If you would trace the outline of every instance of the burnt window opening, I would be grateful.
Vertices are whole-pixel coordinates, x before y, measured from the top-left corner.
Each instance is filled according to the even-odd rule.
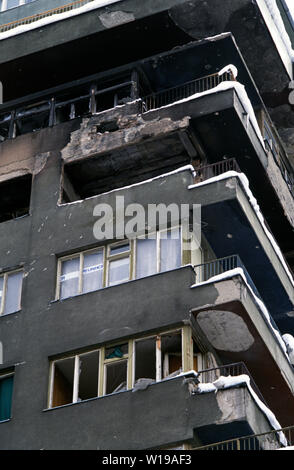
[[[29,97],[25,97],[21,100],[23,104],[19,105],[15,104],[7,107],[7,111],[3,112],[0,116],[0,142],[10,138],[14,138],[20,135],[32,132],[77,118],[85,117],[131,102],[139,97],[139,91],[143,89],[139,84],[138,73],[134,70],[129,70],[116,75],[107,77],[81,80],[82,83],[68,84],[58,87],[58,89],[46,90],[42,93],[38,93],[38,98]]]
[[[97,126],[97,133],[113,132],[114,132],[120,129],[117,123],[117,120],[108,120],[110,121],[105,121],[101,123]]]
[[[32,182],[32,175],[24,175],[26,176],[19,177],[0,183],[0,223],[3,222],[25,216],[29,214]]]

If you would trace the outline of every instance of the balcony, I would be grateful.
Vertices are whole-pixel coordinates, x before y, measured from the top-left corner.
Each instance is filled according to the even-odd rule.
[[[224,441],[211,444],[206,446],[196,447],[192,450],[204,450],[219,451],[223,450],[232,451],[253,451],[272,450],[276,450],[286,448],[279,443],[279,433],[283,433],[290,447],[294,441],[294,426],[291,426],[283,428],[277,430],[264,433],[256,434]]]
[[[216,87],[222,82],[235,80],[232,72],[229,71],[221,74],[216,73],[202,77],[198,79],[182,84],[176,87],[170,88],[161,92],[151,94],[143,98],[142,99],[142,112],[145,112],[162,107],[187,98],[195,94],[204,92],[212,89]]]
[[[196,284],[203,282],[206,282],[213,278],[217,276],[221,278],[221,275],[229,271],[234,270],[238,268],[242,269],[245,275],[246,279],[254,294],[261,298],[261,297],[256,287],[243,263],[239,256],[240,255],[232,255],[226,257],[209,261],[199,265],[193,266],[196,274]]]
[[[212,383],[221,377],[237,377],[243,375],[248,376],[250,380],[250,384],[252,388],[260,400],[267,406],[267,404],[263,396],[255,382],[251,374],[248,370],[246,366],[243,362],[236,363],[220,366],[219,367],[202,370],[199,371],[197,377],[200,383],[208,384]]]

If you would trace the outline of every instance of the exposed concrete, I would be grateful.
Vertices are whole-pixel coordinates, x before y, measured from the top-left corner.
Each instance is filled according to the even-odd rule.
[[[251,347],[254,342],[254,338],[250,333],[243,319],[239,316],[232,312],[226,311],[219,311],[207,310],[209,311],[202,312],[197,316],[197,320],[200,326],[207,338],[211,343],[213,347],[219,350],[224,350],[234,352],[245,351]]]
[[[71,134],[71,141],[62,151],[62,158],[67,162],[75,161],[85,157],[94,156],[105,153],[108,153],[117,149],[122,149],[134,143],[139,144],[149,139],[158,139],[173,132],[186,129],[189,125],[189,117],[184,117],[179,121],[174,121],[170,118],[157,119],[147,122],[141,118],[138,114],[130,114],[127,118],[122,116],[117,109],[112,112],[107,111],[89,119],[84,119],[80,129]],[[119,130],[111,132],[107,132],[103,133],[99,132],[99,127],[103,122],[116,120]]]
[[[133,13],[130,13],[122,11],[114,11],[116,12],[104,13],[98,16],[104,27],[109,28],[115,27],[135,20],[135,17]]]

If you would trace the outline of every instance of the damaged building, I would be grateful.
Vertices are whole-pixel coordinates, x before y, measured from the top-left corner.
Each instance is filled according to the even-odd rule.
[[[0,449],[190,449],[267,450],[294,446],[294,98],[292,101],[294,29],[285,0],[75,0],[0,0],[0,77],[3,93],[0,115],[0,346]],[[193,205],[201,206],[201,244],[193,231],[188,246],[182,225],[169,218],[166,229],[156,222],[151,228],[153,236],[117,237],[118,198],[126,207],[136,204],[148,212],[148,205],[188,206],[191,228]],[[94,236],[99,204],[112,208],[113,233],[102,240]]]

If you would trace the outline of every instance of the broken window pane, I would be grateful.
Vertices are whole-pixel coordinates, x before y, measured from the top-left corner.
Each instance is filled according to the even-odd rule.
[[[54,363],[53,393],[52,402],[52,407],[54,407],[72,403],[73,397],[74,366],[75,361],[74,357],[65,359],[59,360]]]
[[[84,254],[83,280],[83,293],[94,291],[102,288],[103,284],[103,251],[101,250],[96,253]]]
[[[175,375],[179,374],[182,370],[182,337],[181,332],[174,332],[161,336],[161,343],[162,363],[163,377],[167,377],[171,375]]]
[[[166,232],[161,232],[160,235],[160,271],[162,272],[170,270],[177,268],[181,266],[181,228],[176,228],[178,229],[173,229]]]
[[[62,270],[60,278],[60,298],[62,299],[70,297],[78,294],[79,290],[79,280],[80,258],[78,257],[73,259],[67,260],[62,262]]]
[[[79,385],[79,389],[78,400],[84,400],[96,397],[98,396],[98,383],[99,361],[99,351],[95,351],[80,355],[80,368]]]
[[[5,297],[5,301],[3,314],[7,314],[12,313],[17,311],[20,309],[21,295],[22,282],[23,276],[23,272],[15,272],[7,276],[7,283]]]
[[[109,347],[105,349],[105,359],[117,358],[121,358],[125,355],[128,354],[128,343],[125,343],[125,344]]]
[[[135,342],[135,382],[141,378],[145,378],[152,379],[156,380],[156,337],[151,337],[153,338],[149,338]]]
[[[118,284],[129,280],[130,274],[130,266],[129,257],[128,257],[116,260],[114,260],[109,262],[109,280],[108,284],[111,286],[112,285]]]
[[[137,239],[136,266],[136,278],[141,278],[150,275],[157,273],[157,266],[156,245],[157,247],[156,239],[141,239],[143,240]]]
[[[121,361],[116,361],[106,364],[105,369],[105,381],[106,386],[105,393],[108,394],[119,392],[127,389],[127,360],[123,360]]]

